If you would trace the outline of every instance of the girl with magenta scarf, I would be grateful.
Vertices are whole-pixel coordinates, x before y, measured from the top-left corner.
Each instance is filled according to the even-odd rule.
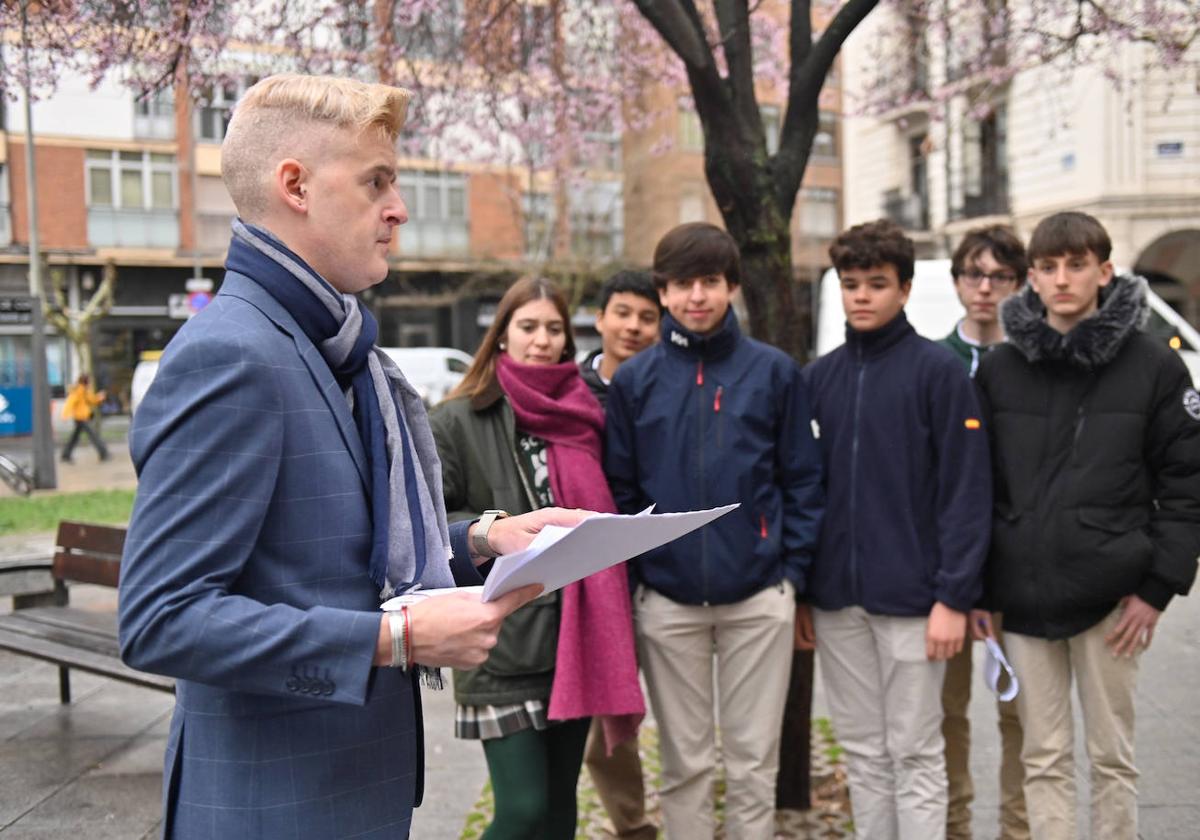
[[[530,603],[506,619],[488,662],[472,671],[455,671],[456,736],[482,742],[495,798],[495,818],[483,836],[488,840],[537,838],[569,840],[575,836],[577,781],[592,715],[601,717],[608,748],[635,735],[645,709],[637,676],[629,590],[625,567],[619,565]],[[604,413],[578,372],[567,304],[560,290],[547,279],[528,278],[517,281],[501,299],[494,319],[464,380],[430,416],[443,470],[445,504],[450,520],[477,519],[486,509],[520,513],[551,505],[616,512],[600,462]]]

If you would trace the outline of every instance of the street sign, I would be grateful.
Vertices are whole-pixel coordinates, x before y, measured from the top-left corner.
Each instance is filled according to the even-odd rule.
[[[32,396],[32,388],[28,386],[18,387],[0,387],[0,437],[27,435],[31,434],[33,425]]]
[[[33,299],[25,296],[18,297],[0,297],[0,325],[32,325],[32,313]]]
[[[210,292],[202,291],[195,291],[188,294],[187,299],[187,304],[191,315],[196,314],[210,302],[213,296]]]

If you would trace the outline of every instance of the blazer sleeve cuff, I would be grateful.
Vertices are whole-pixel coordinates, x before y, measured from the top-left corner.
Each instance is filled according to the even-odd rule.
[[[468,539],[469,528],[477,519],[450,523],[449,528],[450,542],[452,551],[451,564],[451,570],[457,586],[474,586],[483,584],[483,577],[470,558]]]

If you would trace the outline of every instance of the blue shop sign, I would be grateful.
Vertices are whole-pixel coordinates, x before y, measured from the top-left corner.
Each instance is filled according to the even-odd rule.
[[[31,434],[33,426],[32,395],[32,388],[27,386],[21,387],[0,387],[0,437],[27,435]]]

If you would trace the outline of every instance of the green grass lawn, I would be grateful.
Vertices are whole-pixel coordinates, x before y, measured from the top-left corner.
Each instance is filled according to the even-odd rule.
[[[134,498],[134,490],[104,490],[90,492],[35,495],[27,498],[11,497],[0,498],[0,533],[7,534],[46,532],[55,531],[60,520],[66,519],[105,524],[121,524],[127,522],[131,514]]]

